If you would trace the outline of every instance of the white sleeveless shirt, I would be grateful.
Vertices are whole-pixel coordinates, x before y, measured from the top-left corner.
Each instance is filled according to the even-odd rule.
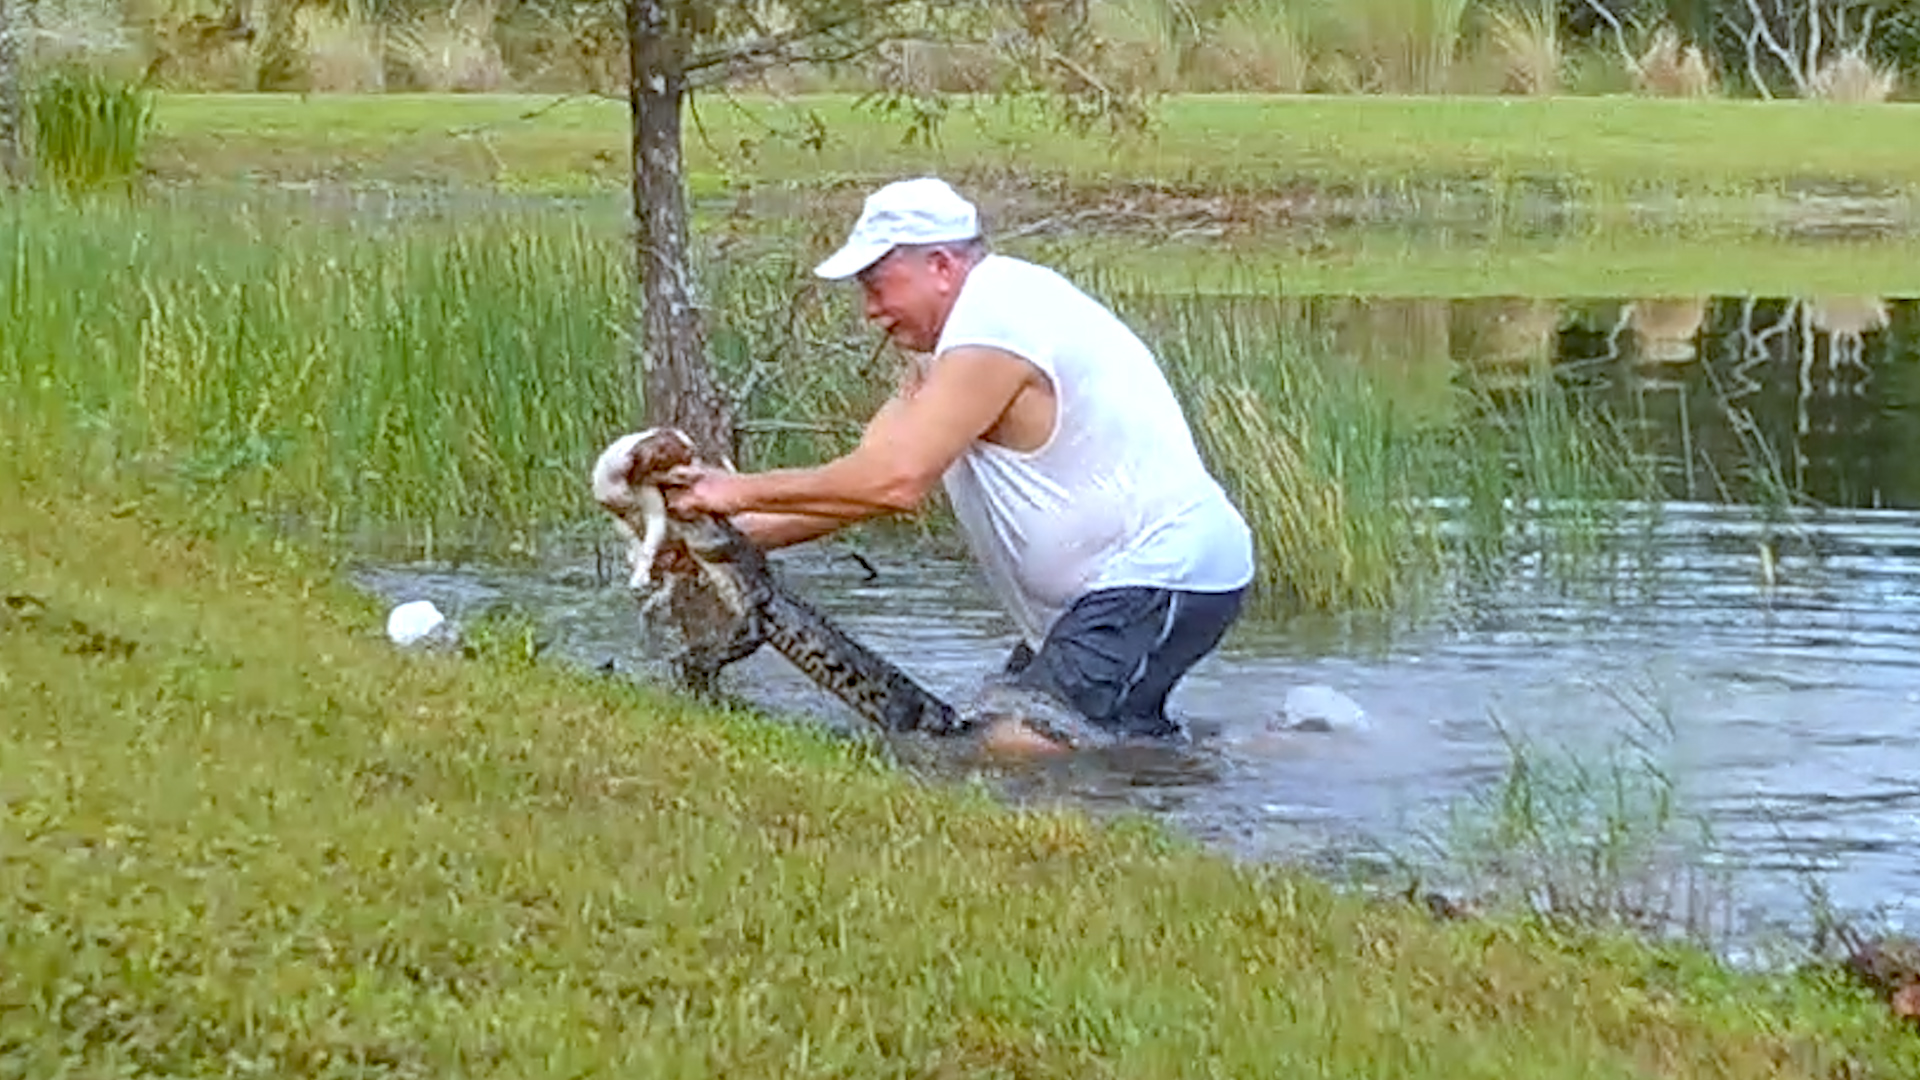
[[[989,346],[1021,356],[1045,374],[1052,384],[1058,406],[1053,432],[1043,447],[1024,453],[978,439],[945,473],[944,484],[964,533],[990,585],[1036,649],[1055,620],[1083,593],[1106,588],[1137,585],[1216,593],[1246,586],[1254,573],[1249,527],[1201,460],[1181,408],[1149,348],[1108,309],[1051,269],[1007,256],[989,255],[972,268],[945,324],[932,363],[957,346]]]

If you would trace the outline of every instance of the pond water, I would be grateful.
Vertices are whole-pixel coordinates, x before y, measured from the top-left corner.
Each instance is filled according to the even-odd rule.
[[[1555,379],[1633,422],[1643,451],[1661,463],[1669,501],[1631,509],[1620,538],[1638,557],[1566,575],[1519,560],[1502,580],[1460,589],[1438,615],[1416,621],[1319,618],[1246,622],[1194,672],[1172,701],[1197,736],[1191,748],[1088,755],[1067,764],[995,772],[1009,797],[1145,810],[1218,847],[1249,858],[1302,860],[1336,875],[1433,850],[1451,811],[1489,799],[1509,772],[1508,736],[1524,737],[1594,766],[1628,744],[1674,786],[1681,815],[1709,824],[1714,864],[1731,876],[1712,901],[1733,936],[1804,922],[1816,883],[1842,911],[1878,911],[1898,924],[1920,905],[1920,486],[1915,333],[1920,307],[1902,299],[1709,297],[1626,301],[1300,299],[1306,317],[1326,323],[1357,363],[1440,364],[1443,380]],[[777,558],[788,581],[858,636],[950,699],[965,699],[1010,647],[1013,635],[966,563],[910,550],[865,550],[872,575],[837,542]],[[503,599],[540,615],[565,660],[655,678],[659,653],[640,634],[631,600],[610,582],[612,543],[537,570],[369,562],[360,575],[367,586],[390,599],[432,598],[457,619]],[[756,704],[846,728],[852,715],[766,649],[729,671],[729,688]],[[1276,722],[1289,689],[1328,686],[1364,709],[1365,724],[1337,731],[1298,731]],[[982,767],[974,757],[934,758],[955,775]],[[1753,493],[1784,490],[1791,500],[1754,501]]]

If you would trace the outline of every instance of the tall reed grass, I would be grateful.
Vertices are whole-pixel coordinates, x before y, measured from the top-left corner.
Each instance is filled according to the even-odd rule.
[[[219,221],[204,208],[100,206],[79,210],[29,200],[0,214],[0,270],[10,302],[0,312],[0,387],[70,438],[94,467],[159,469],[253,507],[336,529],[378,526],[420,539],[480,525],[513,530],[581,508],[583,460],[633,413],[620,357],[618,313],[625,310],[628,282],[620,240],[562,220],[533,225],[501,219],[374,230],[238,214]]]
[[[1620,533],[1624,503],[1657,503],[1663,495],[1654,463],[1635,451],[1630,432],[1610,415],[1583,406],[1547,375],[1519,388],[1497,392],[1467,384],[1464,420],[1446,433],[1450,449],[1435,455],[1442,471],[1434,489],[1460,501],[1451,549],[1461,558],[1463,568],[1477,576],[1505,574],[1516,560],[1525,560],[1547,573],[1580,574],[1603,560],[1637,553]],[[1641,528],[1651,528],[1656,519],[1641,515]]]
[[[33,145],[39,174],[67,190],[88,190],[127,185],[138,176],[144,144],[153,127],[153,94],[142,87],[84,67],[61,67],[40,78],[32,93]]]
[[[1450,89],[1450,76],[1462,39],[1469,0],[1350,0],[1333,8],[1340,31],[1341,48],[1347,59],[1357,65],[1360,83],[1365,88],[1394,93],[1441,93]]]
[[[368,533],[446,552],[450,535],[533,544],[552,527],[599,522],[581,480],[592,456],[637,415],[623,337],[631,291],[624,237],[613,218],[495,213],[376,226],[228,212],[216,226],[204,209],[176,203],[79,209],[31,199],[0,214],[0,273],[10,301],[0,312],[0,391],[24,403],[91,468],[157,470],[237,505],[341,533]],[[1389,608],[1413,602],[1439,583],[1450,559],[1491,566],[1516,553],[1605,553],[1611,500],[1645,496],[1622,435],[1578,411],[1555,386],[1504,403],[1463,385],[1454,405],[1409,407],[1390,376],[1361,369],[1280,300],[1229,305],[1113,290],[1122,312],[1152,339],[1193,416],[1201,447],[1254,523],[1267,594],[1310,609]],[[815,288],[794,255],[770,240],[766,251],[737,249],[703,269],[717,368],[744,416],[739,458],[744,468],[815,461],[845,450],[897,379],[898,365],[862,324],[846,290]],[[937,505],[920,524],[942,524]]]
[[[1229,309],[1136,299],[1125,305],[1160,351],[1176,389],[1190,407],[1201,448],[1249,519],[1256,538],[1262,583],[1302,606],[1331,609],[1391,607],[1409,600],[1418,582],[1438,566],[1439,550],[1433,520],[1418,506],[1431,443],[1377,383],[1331,353],[1328,341],[1314,337],[1280,305],[1249,302]]]
[[[1555,572],[1578,574],[1617,554],[1620,503],[1658,498],[1657,479],[1632,450],[1628,433],[1602,415],[1576,407],[1570,391],[1545,377],[1519,391],[1495,391],[1457,374],[1441,408],[1401,392],[1392,373],[1364,368],[1296,300],[1243,298],[1230,305],[1133,297],[1119,305],[1151,337],[1191,415],[1204,453],[1251,521],[1266,593],[1314,609],[1399,608],[1431,599],[1457,571],[1474,576],[1504,571],[1521,558]]]

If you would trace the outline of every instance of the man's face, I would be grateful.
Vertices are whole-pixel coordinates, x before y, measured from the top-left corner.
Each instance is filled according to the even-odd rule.
[[[899,347],[916,353],[934,350],[966,269],[958,258],[941,249],[919,250],[896,248],[856,276],[864,292],[866,318],[879,326]]]

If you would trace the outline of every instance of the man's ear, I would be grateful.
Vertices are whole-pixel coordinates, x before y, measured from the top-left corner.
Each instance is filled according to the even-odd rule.
[[[965,265],[961,258],[948,248],[942,247],[931,251],[928,256],[928,266],[937,272],[939,278],[950,290],[957,289]]]

